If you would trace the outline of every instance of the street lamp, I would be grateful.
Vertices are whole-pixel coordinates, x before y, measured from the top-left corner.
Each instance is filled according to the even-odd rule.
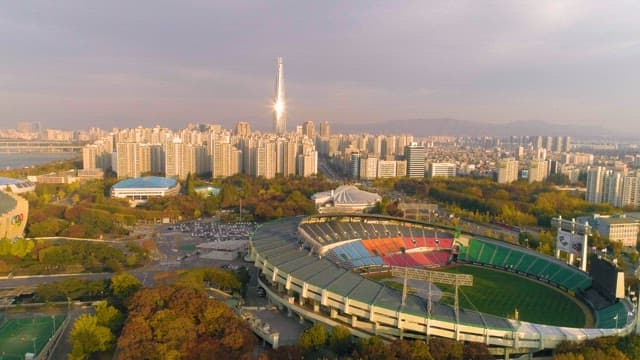
[[[37,354],[36,347],[36,341],[37,337],[33,337],[35,338],[32,338],[33,348],[33,352],[35,356]]]

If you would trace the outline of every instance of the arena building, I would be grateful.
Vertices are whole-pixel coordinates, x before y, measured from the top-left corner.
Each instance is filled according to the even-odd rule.
[[[178,194],[180,190],[180,185],[176,179],[162,177],[148,176],[123,180],[113,185],[111,189],[111,196],[118,198],[127,198],[134,204],[145,203],[149,198],[156,197],[173,196]]]
[[[14,239],[22,237],[27,222],[28,214],[28,201],[25,199],[12,193],[0,191],[0,238]]]
[[[564,341],[583,341],[604,336],[622,336],[632,333],[636,324],[636,307],[627,299],[607,301],[594,293],[593,280],[587,273],[556,259],[519,246],[495,240],[464,235],[456,240],[453,229],[438,228],[418,221],[374,215],[333,214],[281,219],[259,226],[250,242],[250,256],[259,270],[259,285],[264,287],[271,303],[303,319],[333,327],[337,325],[347,326],[355,337],[378,335],[387,340],[398,338],[424,339],[433,336],[487,344],[497,354],[531,354],[541,350],[554,348]],[[449,267],[454,262],[499,271],[507,276],[515,276],[517,281],[535,281],[555,288],[571,297],[579,297],[589,307],[595,321],[592,327],[577,328],[534,323],[485,313],[451,304],[405,293],[362,275],[368,273],[394,272],[398,269]]]
[[[320,213],[333,212],[339,212],[343,213],[348,212],[361,212],[372,207],[381,200],[381,196],[375,193],[363,191],[352,185],[343,185],[333,190],[316,193],[312,197]]]
[[[13,193],[17,194],[29,192],[34,191],[36,184],[28,180],[15,179],[13,178],[0,177],[0,190],[7,190]]]

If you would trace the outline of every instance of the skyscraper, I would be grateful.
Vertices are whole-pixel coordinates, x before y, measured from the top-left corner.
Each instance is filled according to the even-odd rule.
[[[410,177],[418,177],[416,178],[424,177],[425,163],[425,147],[414,142],[410,145],[405,147],[405,159],[407,163],[407,176]]]
[[[286,130],[286,116],[287,114],[285,96],[284,78],[283,65],[283,58],[278,56],[277,63],[277,71],[275,84],[274,99],[273,109],[274,113],[274,132],[279,135],[285,134]]]

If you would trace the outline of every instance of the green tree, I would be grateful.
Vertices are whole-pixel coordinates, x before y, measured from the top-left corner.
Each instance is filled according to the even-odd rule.
[[[356,349],[353,354],[353,358],[358,359],[381,360],[394,360],[395,358],[394,352],[389,345],[386,344],[383,340],[376,336],[373,336],[368,338],[362,338],[357,342]]]
[[[106,351],[110,349],[113,345],[114,337],[109,328],[105,326],[98,325],[97,318],[94,316],[83,314],[75,320],[70,336],[70,341],[72,346],[72,350],[69,358],[73,360],[79,360],[88,359],[92,353]]]
[[[123,325],[124,321],[124,315],[118,310],[114,307],[110,305],[105,301],[100,301],[96,304],[95,315],[98,325],[105,326],[109,328],[113,333],[117,333]]]
[[[112,277],[111,282],[111,288],[112,292],[115,296],[121,300],[124,300],[142,288],[142,285],[138,279],[132,275],[125,273],[118,273]]]
[[[307,329],[300,335],[299,342],[299,346],[306,352],[317,350],[326,343],[327,339],[327,333],[326,328],[320,324],[316,324],[311,327]]]
[[[417,340],[413,341],[403,340],[396,340],[391,344],[391,348],[395,353],[395,358],[399,360],[431,360],[433,359],[430,353],[429,348],[426,342]]]
[[[339,355],[345,355],[351,353],[353,349],[352,337],[350,331],[344,326],[339,325],[332,328],[329,337],[329,344],[333,352]]]

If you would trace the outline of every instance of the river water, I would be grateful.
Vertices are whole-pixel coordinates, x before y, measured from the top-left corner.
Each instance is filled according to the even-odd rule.
[[[0,153],[0,170],[20,168],[46,163],[82,157],[80,153],[68,152],[63,152],[61,153]]]

